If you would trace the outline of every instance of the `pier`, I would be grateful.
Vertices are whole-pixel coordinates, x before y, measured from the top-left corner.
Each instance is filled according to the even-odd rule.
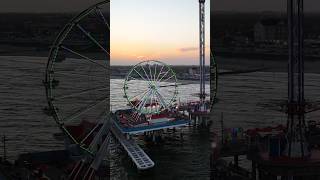
[[[127,152],[129,156],[135,164],[137,166],[138,170],[144,170],[152,168],[155,164],[154,163],[151,159],[136,142],[132,139],[126,139],[126,138],[118,129],[115,125],[115,122],[112,120],[110,129],[113,134],[119,142]]]
[[[205,100],[201,103],[200,101],[196,101],[179,103],[177,106],[179,111],[182,111],[184,115],[186,111],[188,114],[188,118],[192,124],[192,125],[197,126],[202,126],[206,127],[211,124],[210,120],[211,122],[210,116],[211,118],[210,111],[210,102],[209,100]]]

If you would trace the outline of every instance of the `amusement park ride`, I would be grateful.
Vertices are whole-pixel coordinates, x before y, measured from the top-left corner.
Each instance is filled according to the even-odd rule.
[[[227,167],[228,174],[235,174],[245,179],[273,180],[280,179],[319,179],[320,175],[320,152],[318,147],[320,143],[318,139],[319,135],[319,128],[316,122],[306,123],[305,118],[306,113],[315,111],[320,109],[316,105],[305,101],[304,94],[304,60],[303,43],[304,39],[303,32],[303,0],[287,0],[288,31],[288,101],[282,105],[287,115],[287,121],[286,125],[279,125],[276,127],[270,127],[249,129],[242,133],[239,139],[237,132],[233,133],[231,142],[223,138],[219,143],[215,143],[212,161],[212,175],[213,179],[228,179],[227,175],[219,169],[219,161],[223,157],[234,157],[234,164]],[[247,159],[251,161],[252,167],[251,172],[240,167],[238,163],[238,155],[246,155]]]
[[[180,127],[190,124],[193,117],[203,120],[202,116],[208,116],[212,103],[206,99],[205,86],[205,8],[205,0],[199,0],[200,20],[200,101],[185,103],[177,102],[178,92],[177,78],[171,67],[162,62],[154,60],[143,61],[132,67],[125,79],[123,88],[124,96],[128,103],[129,108],[110,112],[108,103],[110,99],[109,95],[110,81],[108,73],[110,68],[108,47],[109,43],[109,21],[104,14],[109,5],[109,0],[93,5],[71,20],[62,30],[57,37],[51,49],[48,60],[46,72],[45,85],[48,104],[46,110],[54,119],[58,126],[62,130],[67,149],[70,153],[75,162],[68,179],[93,179],[99,172],[107,157],[108,146],[113,140],[112,135],[117,139],[140,170],[152,168],[154,163],[135,141],[133,136],[139,134],[152,134],[153,138],[164,129]],[[217,69],[212,67],[215,78]],[[211,63],[215,64],[213,59],[211,54]]]
[[[109,67],[109,51],[107,50],[109,45],[109,21],[104,14],[108,13],[109,5],[109,1],[103,1],[88,8],[72,19],[62,30],[58,35],[51,48],[48,60],[44,85],[45,83],[48,106],[47,111],[53,118],[60,129],[62,130],[68,152],[75,163],[69,174],[69,179],[93,179],[98,175],[102,176],[103,172],[99,172],[100,168],[104,166],[107,152],[111,139],[109,128],[108,104],[109,96],[109,81],[108,77]]]

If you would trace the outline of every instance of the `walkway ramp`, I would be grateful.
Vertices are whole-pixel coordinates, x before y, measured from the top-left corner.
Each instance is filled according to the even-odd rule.
[[[68,178],[70,180],[91,180],[95,178],[95,174],[99,168],[102,162],[105,158],[107,155],[108,149],[110,142],[111,137],[111,133],[109,130],[109,125],[108,121],[104,121],[104,122],[100,129],[92,141],[89,146],[89,150],[94,151],[96,151],[94,155],[94,157],[84,157],[79,161],[76,163],[73,169]]]
[[[154,163],[150,158],[135,141],[131,139],[130,140],[126,139],[122,133],[116,128],[114,123],[112,120],[111,124],[111,128],[110,126],[111,131],[117,139],[127,152],[130,157],[136,165],[139,170],[145,170],[154,167],[155,164]]]

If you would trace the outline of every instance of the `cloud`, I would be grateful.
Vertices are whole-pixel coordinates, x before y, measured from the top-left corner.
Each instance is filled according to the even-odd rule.
[[[187,52],[198,51],[199,49],[199,47],[186,47],[178,49],[180,52]],[[205,48],[208,49],[209,48],[210,50],[210,46],[208,45],[206,45]]]
[[[180,48],[179,51],[181,52],[185,52],[194,51],[198,50],[198,47],[187,47],[183,48]]]
[[[142,59],[146,58],[146,56],[139,55],[141,56],[138,56],[135,58]]]
[[[143,59],[148,58],[146,56],[142,55],[137,55],[135,54],[130,56],[137,59]]]

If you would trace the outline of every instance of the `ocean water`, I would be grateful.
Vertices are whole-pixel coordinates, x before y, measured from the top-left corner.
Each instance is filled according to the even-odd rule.
[[[129,180],[160,179],[192,179],[196,180],[209,179],[209,172],[210,140],[212,133],[219,130],[221,112],[224,117],[224,123],[226,127],[262,127],[286,122],[286,115],[279,111],[279,104],[286,99],[287,88],[286,73],[276,72],[255,72],[250,73],[219,76],[218,101],[215,105],[212,114],[213,126],[208,129],[202,129],[191,127],[182,128],[184,139],[182,143],[178,139],[179,134],[172,135],[172,139],[168,141],[162,146],[143,147],[150,156],[156,163],[155,168],[147,173],[139,173],[124,152],[116,142],[112,143],[111,172],[113,179]],[[64,143],[55,139],[52,135],[60,131],[52,118],[43,113],[42,108],[47,105],[43,83],[46,62],[46,58],[40,57],[19,57],[1,56],[0,61],[0,135],[5,134],[9,140],[7,142],[9,158],[13,160],[21,153],[64,148]],[[305,75],[306,84],[305,91],[307,101],[320,101],[320,74],[310,74]],[[123,80],[117,79],[111,79],[111,93],[110,100],[112,110],[125,107],[126,101],[123,97]],[[181,102],[195,99],[192,94],[198,91],[199,85],[195,82],[190,82],[190,84],[178,87]],[[320,120],[320,111],[315,111],[306,115],[306,120]],[[70,83],[74,88],[78,88],[82,82],[75,78],[70,78]],[[93,70],[90,68],[86,69],[87,65],[79,63],[76,71],[87,70]]]

